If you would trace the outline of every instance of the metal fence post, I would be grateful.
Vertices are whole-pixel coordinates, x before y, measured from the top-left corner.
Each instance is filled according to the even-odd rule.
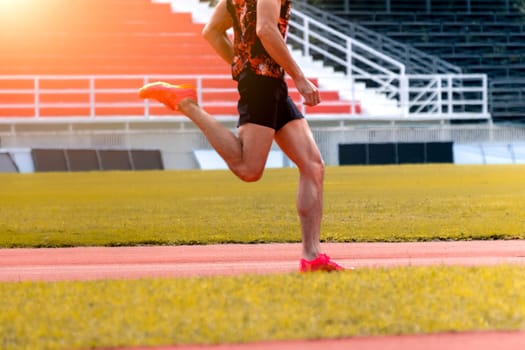
[[[40,82],[39,77],[35,77],[34,80],[34,109],[35,119],[39,119],[40,115],[40,95],[39,97],[40,91],[39,92],[40,86]]]
[[[306,56],[310,56],[309,29],[310,22],[309,24],[309,19],[305,17],[303,17],[303,22],[304,28],[303,35],[304,51]]]
[[[400,81],[400,100],[401,118],[405,118],[409,117],[410,110],[409,109],[409,77],[405,75],[400,75],[399,79]]]
[[[93,76],[92,75],[89,79],[90,93],[89,91],[90,97],[89,95],[90,103],[90,118],[93,119],[95,118],[95,103],[96,105],[95,96],[95,77]]]

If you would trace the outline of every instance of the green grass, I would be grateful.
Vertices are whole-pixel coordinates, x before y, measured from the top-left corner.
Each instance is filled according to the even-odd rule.
[[[402,268],[371,270],[365,269],[347,273],[329,274],[220,277],[208,278],[158,279],[131,281],[61,282],[47,283],[25,282],[0,284],[0,345],[3,350],[22,349],[70,349],[142,345],[234,343],[256,341],[331,338],[372,335],[425,333],[451,331],[486,330],[513,330],[525,328],[525,268],[501,266],[481,268],[449,267]]]
[[[279,242],[297,242],[300,238],[298,221],[295,210],[295,196],[298,172],[294,169],[268,169],[262,181],[254,184],[242,183],[227,171],[209,172],[193,171],[20,174],[0,174],[0,247],[39,247],[105,245],[184,244]],[[332,167],[327,169],[325,189],[325,213],[322,236],[324,241],[392,241],[525,238],[525,200],[525,166],[476,166],[426,165],[421,166],[359,167]]]
[[[473,268],[440,266],[363,270],[338,274],[250,276],[81,282],[30,282],[0,283],[0,349],[81,349],[101,347],[171,344],[199,344],[294,339],[332,338],[365,335],[403,334],[474,330],[525,329],[525,268],[518,266],[479,267]],[[51,174],[0,174],[0,247],[34,247],[163,244],[203,244],[233,242],[290,242],[299,240],[299,225],[295,211],[296,169],[267,170],[262,182],[254,184],[243,184],[227,172],[182,171],[178,172],[122,172]],[[391,241],[525,238],[525,166],[473,166],[427,165],[416,166],[328,168],[326,173],[325,210],[322,237],[324,241]]]

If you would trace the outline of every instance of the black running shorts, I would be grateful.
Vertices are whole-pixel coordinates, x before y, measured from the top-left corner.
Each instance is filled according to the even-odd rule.
[[[288,95],[288,89],[285,81],[281,79],[257,75],[249,70],[245,70],[240,75],[238,79],[238,89],[240,96],[238,103],[239,120],[238,126],[248,123],[252,123],[272,128],[277,131],[292,120],[304,118],[303,114],[298,110],[295,104]]]

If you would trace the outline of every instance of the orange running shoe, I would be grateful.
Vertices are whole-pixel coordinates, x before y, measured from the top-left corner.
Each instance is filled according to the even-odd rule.
[[[300,259],[300,267],[299,271],[303,273],[306,272],[324,271],[328,272],[335,271],[341,271],[346,269],[333,261],[325,254],[320,254],[317,258],[309,261],[305,259]]]
[[[139,91],[139,97],[143,99],[153,99],[164,104],[164,105],[173,110],[178,110],[178,106],[182,100],[189,98],[196,102],[197,100],[196,89],[191,84],[174,85],[164,82],[160,82],[155,82],[144,85]]]

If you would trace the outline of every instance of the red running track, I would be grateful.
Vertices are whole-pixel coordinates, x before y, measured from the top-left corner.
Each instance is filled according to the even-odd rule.
[[[301,249],[299,244],[227,245],[148,247],[102,247],[43,249],[0,249],[0,281],[7,282],[33,280],[48,281],[67,280],[123,279],[150,277],[170,277],[243,274],[252,273],[259,274],[282,273],[297,271]],[[324,244],[323,249],[335,260],[345,266],[360,268],[371,268],[401,266],[525,264],[525,241],[477,241],[401,243],[374,243]],[[514,350],[525,350],[525,332],[477,332],[471,333],[375,337],[360,337],[336,340],[273,342],[265,343],[207,346],[159,347],[146,349],[153,350],[197,350],[221,350],[225,349],[240,350],[255,349],[284,350],[314,349],[411,350],[420,349],[431,350],[438,349],[487,350],[491,349]],[[147,348],[134,348],[134,350],[143,350]]]
[[[40,249],[0,249],[0,281],[45,280],[81,280],[156,277],[171,277],[217,275],[227,275],[253,273],[259,274],[282,273],[297,271],[299,264],[300,244],[173,246],[149,247],[103,247]],[[344,265],[359,268],[369,268],[398,266],[459,265],[525,264],[525,240],[512,241],[423,242],[415,243],[352,243],[344,244],[332,243],[323,245],[323,249],[336,261]]]

